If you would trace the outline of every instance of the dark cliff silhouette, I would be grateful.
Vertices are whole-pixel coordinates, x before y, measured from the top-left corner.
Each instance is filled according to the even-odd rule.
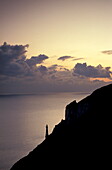
[[[55,126],[53,132],[47,136],[47,138],[39,145],[25,157],[20,160],[14,164],[11,170],[36,170],[45,168],[50,169],[63,169],[68,167],[70,169],[80,169],[80,167],[86,168],[91,170],[92,168],[97,169],[101,169],[101,167],[108,169],[111,162],[111,149],[112,141],[111,137],[112,131],[112,117],[111,119],[112,111],[112,84],[103,87],[96,90],[90,95],[79,102],[74,101],[66,106],[65,120],[62,120],[59,124]]]

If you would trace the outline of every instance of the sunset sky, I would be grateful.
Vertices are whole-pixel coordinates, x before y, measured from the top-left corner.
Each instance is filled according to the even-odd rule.
[[[1,81],[0,86],[1,88],[0,93],[36,93],[40,91],[90,91],[96,88],[112,81],[112,8],[112,0],[0,0],[0,19],[1,23],[0,30],[0,77]]]

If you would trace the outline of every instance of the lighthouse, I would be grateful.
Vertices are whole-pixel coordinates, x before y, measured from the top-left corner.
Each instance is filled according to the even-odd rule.
[[[49,137],[48,136],[48,125],[46,125],[46,131],[45,138]]]

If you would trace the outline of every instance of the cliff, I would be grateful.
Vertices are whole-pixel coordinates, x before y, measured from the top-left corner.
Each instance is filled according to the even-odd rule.
[[[45,168],[48,169],[59,169],[63,168],[76,169],[80,169],[83,165],[83,168],[90,169],[95,168],[100,168],[106,166],[106,170],[111,160],[110,161],[111,146],[112,139],[111,138],[112,120],[111,116],[112,112],[111,102],[112,94],[112,84],[110,84],[94,91],[93,93],[79,102],[74,101],[67,105],[66,107],[65,120],[63,120],[57,125],[55,127],[52,133],[39,145],[25,157],[20,160],[14,164],[11,170],[36,170]]]

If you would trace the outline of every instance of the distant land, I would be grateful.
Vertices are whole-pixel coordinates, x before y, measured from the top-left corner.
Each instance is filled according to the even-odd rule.
[[[51,134],[47,135],[46,139],[40,144],[32,151],[28,155],[21,159],[12,166],[11,170],[27,170],[48,169],[81,169],[79,168],[88,169],[101,169],[102,167],[107,169],[110,167],[111,159],[111,152],[112,140],[111,136],[112,132],[111,133],[112,125],[112,101],[111,103],[112,95],[112,84],[110,84],[100,88],[96,90],[90,95],[83,99],[77,103],[75,100],[66,106],[65,113],[65,119],[55,126]]]
[[[38,95],[51,94],[55,94],[56,93],[56,94],[60,93],[58,94],[63,93],[61,94],[65,93],[69,93],[82,94],[90,94],[90,92],[39,92],[37,93],[5,93],[7,94],[3,93],[5,94],[0,94],[0,97],[9,96],[21,96],[34,95]]]

